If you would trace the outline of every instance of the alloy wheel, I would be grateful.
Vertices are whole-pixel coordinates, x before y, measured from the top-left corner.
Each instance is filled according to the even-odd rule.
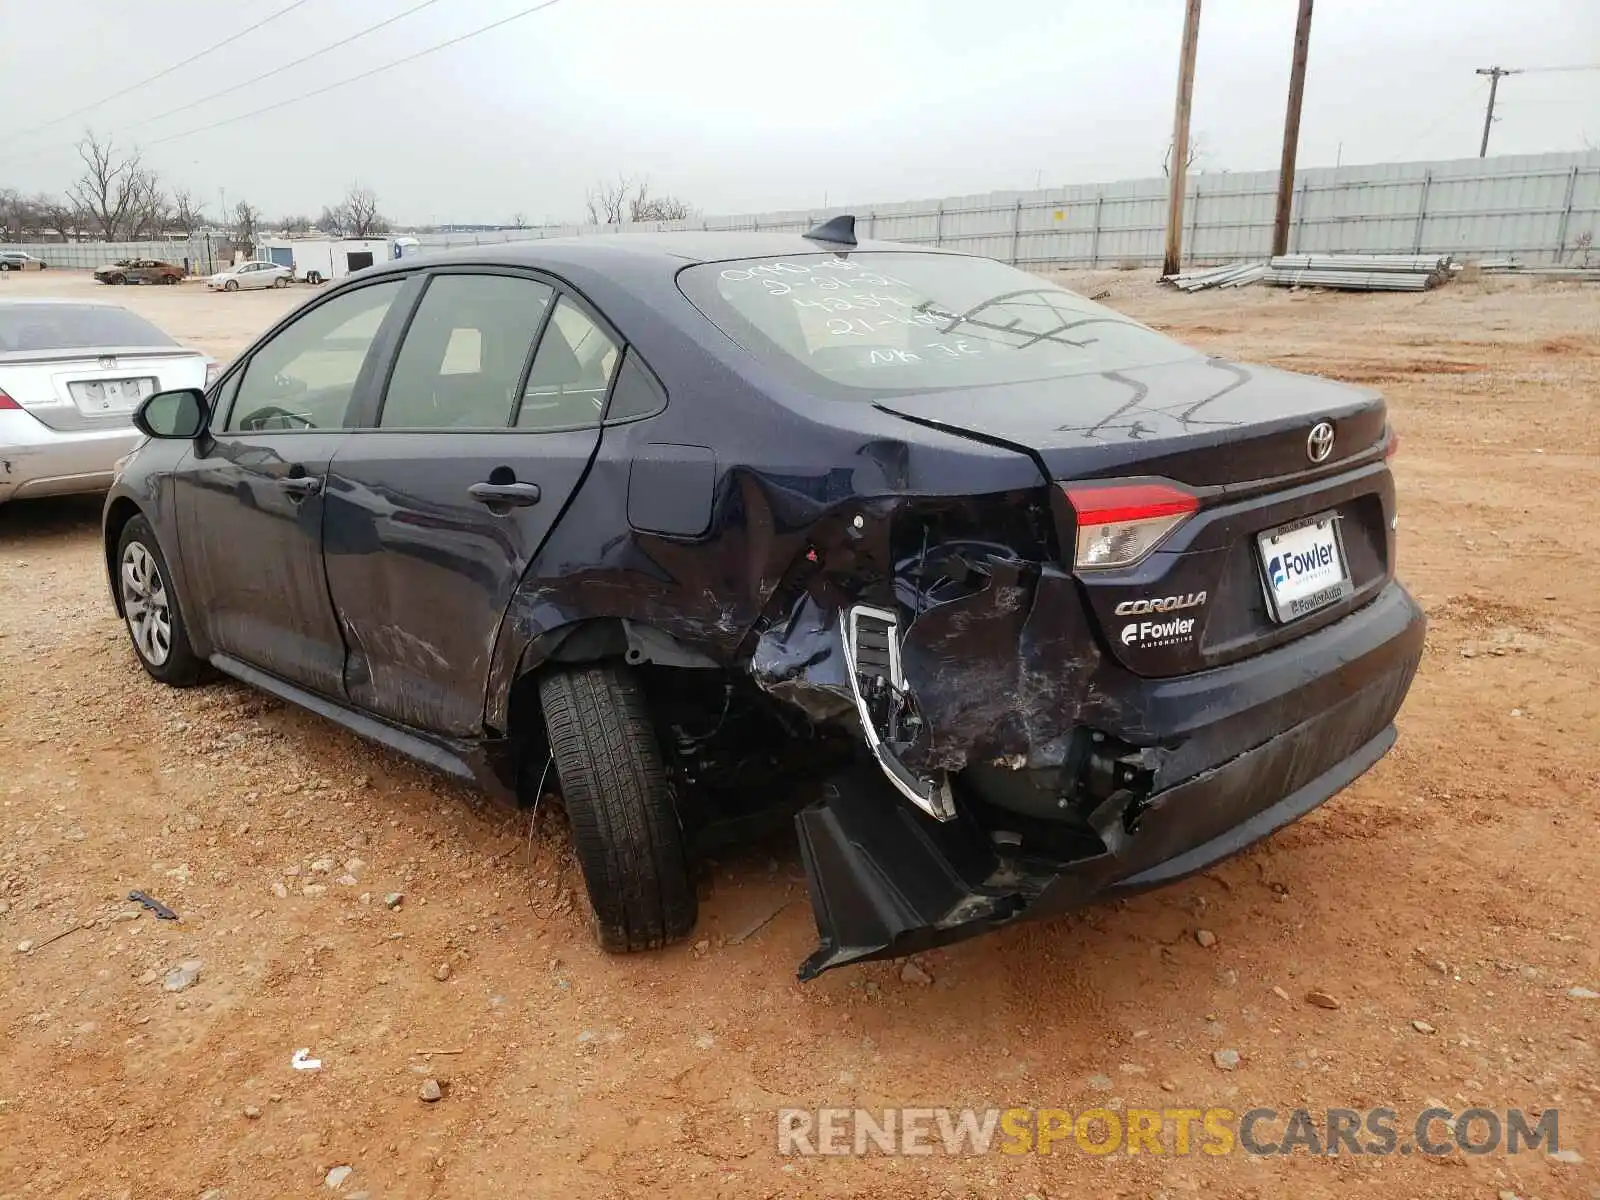
[[[131,636],[140,655],[152,666],[163,666],[170,655],[172,642],[172,619],[167,590],[154,557],[142,542],[132,541],[124,550],[121,566],[121,586],[124,612]]]

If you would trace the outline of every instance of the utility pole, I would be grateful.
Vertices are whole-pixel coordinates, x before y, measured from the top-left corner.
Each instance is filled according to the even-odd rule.
[[[1491,85],[1487,105],[1479,158],[1485,158],[1493,119],[1499,80],[1504,76],[1521,73],[1521,71],[1494,66],[1475,70],[1476,74],[1489,76],[1491,80]]]
[[[1293,50],[1293,56],[1285,122],[1272,247],[1272,255],[1279,256],[1287,254],[1301,116],[1313,5],[1313,0],[1300,0]]]
[[[1170,182],[1169,208],[1163,275],[1176,274],[1181,270],[1183,210],[1186,182],[1190,119],[1201,7],[1201,0],[1188,0],[1182,43],[1169,174]]]

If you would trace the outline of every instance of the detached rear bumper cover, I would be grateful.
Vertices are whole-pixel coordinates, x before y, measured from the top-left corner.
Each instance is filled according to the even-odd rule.
[[[833,781],[825,798],[796,819],[821,944],[799,969],[802,980],[848,962],[898,956],[970,937],[1018,919],[1053,915],[1103,894],[1156,886],[1206,868],[1305,814],[1354,780],[1387,752],[1396,739],[1393,721],[1420,662],[1425,626],[1421,610],[1397,583],[1369,605],[1336,624],[1271,653],[1228,667],[1178,679],[1140,682],[1141,740],[1157,746],[1156,791],[1133,810],[1107,805],[1093,817],[1101,850],[1066,862],[1048,862],[995,845],[969,812],[942,824],[915,810],[869,765]]]

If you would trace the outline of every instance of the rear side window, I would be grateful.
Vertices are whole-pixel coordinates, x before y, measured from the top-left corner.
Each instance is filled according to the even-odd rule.
[[[25,304],[0,304],[0,352],[33,352],[100,348],[169,347],[177,345],[169,336],[142,318],[126,310],[108,305]]]
[[[666,392],[654,373],[643,362],[634,349],[630,348],[625,354],[613,388],[606,416],[607,422],[620,422],[653,415],[664,410],[667,404]]]
[[[344,293],[319,305],[290,323],[254,352],[246,368],[225,428],[228,432],[344,428],[346,414],[360,372],[380,328],[404,281],[398,279]]]
[[[578,306],[564,296],[558,302],[536,354],[517,417],[517,427],[525,429],[562,429],[599,424],[610,383],[622,356],[617,342]]]
[[[539,327],[554,293],[550,287],[531,279],[508,276],[462,274],[433,277],[408,328],[389,381],[378,424],[383,429],[507,428],[518,398],[518,385]]]

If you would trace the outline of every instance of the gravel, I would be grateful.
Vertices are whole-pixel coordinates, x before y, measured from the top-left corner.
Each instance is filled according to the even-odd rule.
[[[1341,1006],[1341,1002],[1335,997],[1325,991],[1313,990],[1306,993],[1305,998],[1306,1002],[1317,1007],[1330,1010],[1338,1010]]]
[[[1213,932],[1207,929],[1197,929],[1194,935],[1195,941],[1203,948],[1212,948],[1217,944],[1218,940],[1217,935]]]
[[[347,1165],[340,1165],[332,1168],[327,1172],[324,1182],[325,1187],[331,1190],[337,1190],[345,1183],[353,1172],[353,1168]]]
[[[428,1079],[422,1085],[419,1092],[420,1099],[426,1103],[433,1103],[439,1101],[443,1095],[442,1087],[436,1079]]]
[[[1231,1071],[1235,1070],[1241,1061],[1241,1057],[1238,1051],[1233,1049],[1224,1049],[1213,1052],[1212,1057],[1214,1063],[1220,1070]]]
[[[900,975],[902,982],[924,986],[929,986],[934,982],[932,976],[912,961],[908,960],[903,966]]]

